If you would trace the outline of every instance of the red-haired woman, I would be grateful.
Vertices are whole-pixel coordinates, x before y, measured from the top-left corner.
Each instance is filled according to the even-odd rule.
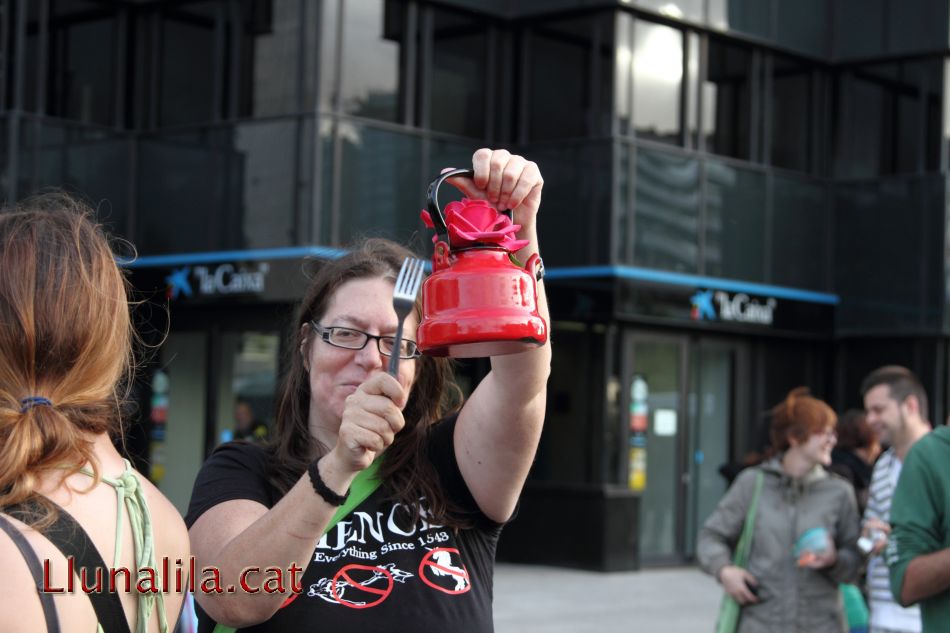
[[[162,561],[169,560],[171,570],[188,563],[189,545],[183,521],[174,507],[117,452],[112,440],[121,434],[120,410],[130,375],[132,331],[126,285],[104,232],[91,219],[91,210],[65,194],[45,194],[0,212],[0,503],[0,568],[3,572],[3,590],[0,594],[0,630],[8,633],[69,630],[142,633],[172,629],[181,608],[184,590],[170,579],[169,593],[153,592],[151,580],[162,584]]]
[[[826,403],[813,397],[803,388],[798,388],[772,410],[770,458],[757,467],[742,472],[702,528],[696,552],[702,568],[716,578],[743,607],[739,627],[740,633],[840,633],[846,629],[838,584],[855,581],[863,560],[856,544],[859,534],[859,520],[853,488],[844,480],[826,471],[836,440],[836,414]],[[744,569],[733,564],[733,551],[742,530],[760,473],[762,481],[748,565]]]

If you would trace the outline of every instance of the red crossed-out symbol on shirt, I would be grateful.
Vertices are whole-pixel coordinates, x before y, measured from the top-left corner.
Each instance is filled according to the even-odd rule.
[[[460,561],[458,566],[454,565],[452,554],[460,556],[458,548],[434,548],[425,555],[420,563],[418,573],[423,582],[434,589],[452,595],[458,595],[468,592],[471,588],[470,578],[466,568]],[[448,577],[456,584],[452,589],[444,587],[430,579],[430,574],[434,577]]]
[[[330,587],[333,598],[340,604],[349,608],[362,609],[373,607],[383,602],[391,594],[394,584],[393,575],[385,568],[355,564],[349,564],[340,569],[334,577]],[[358,604],[353,601],[343,599],[342,595],[345,590],[349,593],[357,591],[378,595],[376,600]],[[354,571],[367,571],[371,574],[360,581],[353,576],[361,577],[365,574],[350,574]],[[386,579],[385,589],[373,586],[381,577]]]

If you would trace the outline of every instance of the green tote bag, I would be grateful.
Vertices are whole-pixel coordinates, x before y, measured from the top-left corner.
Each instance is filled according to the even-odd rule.
[[[751,545],[759,499],[764,477],[763,473],[760,469],[757,474],[752,498],[748,509],[739,541],[734,555],[733,564],[743,568],[747,566]],[[720,606],[716,629],[716,633],[735,633],[737,629],[742,607],[730,594],[725,593]]]

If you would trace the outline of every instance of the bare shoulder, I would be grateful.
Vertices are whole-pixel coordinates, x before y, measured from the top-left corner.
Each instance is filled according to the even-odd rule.
[[[186,527],[183,518],[178,510],[157,487],[142,474],[136,471],[137,476],[143,489],[152,519],[154,536],[159,550],[161,554],[177,557],[186,557],[190,555],[188,536]]]
[[[0,567],[3,571],[3,590],[0,594],[0,631],[9,632],[45,630],[45,622],[34,581],[22,554],[9,535],[0,530]],[[30,532],[29,528],[23,529],[22,524],[10,519],[11,524],[26,536],[25,532]]]

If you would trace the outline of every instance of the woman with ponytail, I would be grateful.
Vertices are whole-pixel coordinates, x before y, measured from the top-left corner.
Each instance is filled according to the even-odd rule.
[[[0,602],[0,631],[105,631],[163,632],[172,629],[182,605],[184,588],[162,576],[163,561],[168,560],[172,570],[189,563],[188,538],[182,519],[167,499],[123,458],[112,443],[121,437],[121,411],[131,372],[133,331],[130,319],[126,280],[117,266],[109,242],[85,205],[63,193],[40,195],[0,212],[0,565],[4,579]],[[161,583],[168,580],[167,594]]]
[[[701,566],[721,583],[725,591],[742,606],[737,632],[744,633],[841,633],[847,630],[838,585],[856,580],[864,561],[856,545],[859,534],[859,521],[854,490],[846,480],[826,471],[836,440],[836,414],[826,403],[809,395],[807,388],[799,387],[772,410],[771,446],[762,464],[742,471],[702,528],[696,551]],[[751,547],[746,565],[734,565],[734,551],[747,522],[751,523]]]

